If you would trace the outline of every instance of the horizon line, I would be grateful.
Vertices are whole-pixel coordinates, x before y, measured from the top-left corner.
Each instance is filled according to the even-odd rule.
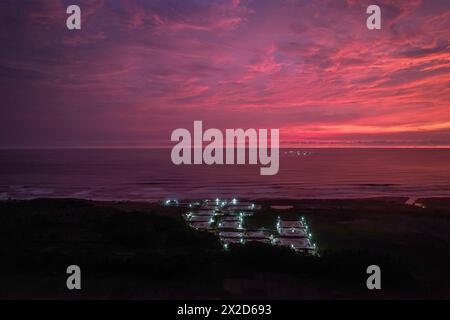
[[[174,146],[61,146],[57,147],[53,146],[43,146],[41,147],[0,147],[0,150],[4,151],[11,150],[104,150],[115,150],[152,149],[172,149]],[[281,146],[277,149],[450,149],[450,145],[446,145],[430,146],[426,145],[408,146],[382,146],[378,145],[372,146],[339,145],[309,145],[307,146]],[[242,147],[235,146],[235,148],[242,149]],[[249,149],[247,145],[244,149]],[[196,149],[193,146],[192,149]],[[224,149],[230,149],[225,147]]]

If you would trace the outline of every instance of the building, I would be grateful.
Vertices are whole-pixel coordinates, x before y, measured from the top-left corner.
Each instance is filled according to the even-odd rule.
[[[273,237],[272,233],[268,231],[261,230],[258,230],[254,231],[247,231],[245,232],[245,236],[248,238],[263,238],[268,239],[272,237]]]
[[[280,228],[278,229],[278,233],[280,236],[287,237],[293,237],[304,238],[308,237],[308,234],[306,230],[302,228]]]
[[[222,221],[218,224],[218,228],[223,229],[232,229],[239,230],[243,229],[242,223],[239,221]]]
[[[280,246],[283,246],[288,247],[298,252],[312,253],[316,250],[316,246],[315,245],[311,243],[310,239],[306,238],[275,238],[272,240],[272,244]]]
[[[212,228],[212,223],[210,222],[190,222],[189,226],[190,225],[193,228],[199,230],[211,230]]]
[[[205,200],[194,206],[190,205],[190,211],[184,216],[191,227],[200,230],[215,232],[226,250],[230,244],[243,244],[252,242],[256,242],[291,248],[297,252],[318,255],[318,249],[315,243],[312,242],[312,236],[306,221],[303,217],[297,220],[282,220],[279,216],[275,226],[268,226],[269,229],[245,230],[244,225],[245,218],[252,215],[254,211],[262,207],[250,202],[239,202],[235,199],[228,201],[217,199],[215,200]]]
[[[229,231],[220,231],[218,234],[220,238],[242,238],[244,237],[244,233],[243,232]]]
[[[306,227],[305,223],[299,220],[289,221],[278,220],[277,224],[277,228],[306,228]]]
[[[214,218],[209,216],[192,216],[188,218],[188,221],[192,223],[193,222],[208,222],[212,223],[214,220]]]

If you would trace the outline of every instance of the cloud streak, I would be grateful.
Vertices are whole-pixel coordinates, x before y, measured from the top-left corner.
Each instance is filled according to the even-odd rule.
[[[170,132],[179,127],[191,127],[194,120],[202,120],[206,126],[221,128],[281,128],[281,145],[322,144],[327,141],[343,145],[379,143],[409,145],[450,145],[450,52],[448,35],[450,30],[450,4],[445,1],[379,1],[382,11],[382,31],[368,31],[365,24],[367,1],[346,0],[306,1],[299,0],[223,1],[126,0],[120,1],[80,1],[83,14],[83,30],[71,33],[65,27],[67,1],[54,0],[22,1],[5,0],[0,3],[0,41],[5,45],[0,52],[1,147],[134,145],[157,146],[170,144]]]

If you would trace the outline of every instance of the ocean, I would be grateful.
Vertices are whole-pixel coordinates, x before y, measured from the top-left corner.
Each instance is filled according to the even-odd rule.
[[[128,200],[151,201],[171,198],[182,199],[221,198],[247,198],[252,199],[275,198],[309,199],[360,198],[385,196],[430,197],[450,196],[450,149],[284,149],[280,150],[280,172],[274,176],[260,176],[259,165],[189,165],[175,166],[170,159],[170,149],[64,149],[42,150],[0,150],[0,199],[25,199],[46,197],[54,198],[65,197],[104,200]]]

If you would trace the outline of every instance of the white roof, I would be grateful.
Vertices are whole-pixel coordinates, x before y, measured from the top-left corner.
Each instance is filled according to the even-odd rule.
[[[198,216],[214,216],[215,214],[216,213],[212,210],[195,210],[197,211],[192,211],[192,214]]]
[[[236,229],[240,229],[241,223],[239,222],[228,222],[224,221],[219,224],[219,228],[225,228]]]
[[[211,217],[209,216],[191,216],[189,219],[190,222],[208,222],[212,219],[212,215]]]
[[[238,216],[224,216],[222,219],[222,221],[240,221],[240,217]]]
[[[280,221],[279,226],[283,228],[303,228],[304,226],[304,224],[300,221]]]
[[[272,242],[276,245],[294,247],[294,249],[314,249],[309,240],[310,239],[304,238],[275,238]]]
[[[240,202],[239,200],[236,204],[232,204],[232,202],[229,203],[230,206],[248,206],[254,203],[251,202],[245,201]]]
[[[240,238],[244,236],[242,232],[232,232],[223,231],[219,232],[219,237],[230,238]]]
[[[227,207],[228,209],[237,210],[251,210],[260,209],[261,206],[253,203],[247,202],[240,202],[242,203],[234,204],[236,205],[230,203]]]
[[[223,209],[219,211],[222,215],[231,217],[232,216],[240,216],[240,212],[239,211],[235,211],[226,209]]]
[[[278,231],[279,235],[289,237],[307,237],[307,234],[305,230],[300,228],[279,228]]]
[[[221,206],[210,204],[206,204],[208,205],[204,205],[200,208],[207,210],[212,210],[217,209]]]
[[[271,243],[269,239],[263,238],[246,238],[244,239],[248,242],[257,242],[269,244]]]
[[[259,231],[247,231],[246,233],[246,237],[251,238],[269,238],[271,235],[271,233],[267,231],[262,231],[263,230]]]

